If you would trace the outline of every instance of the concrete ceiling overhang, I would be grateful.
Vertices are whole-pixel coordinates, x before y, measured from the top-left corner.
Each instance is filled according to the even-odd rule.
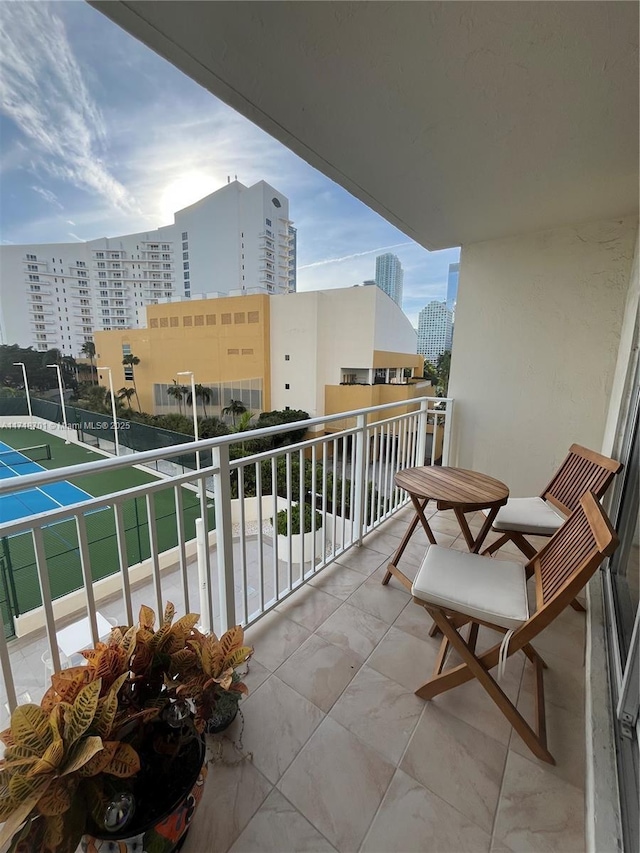
[[[615,217],[638,210],[638,4],[634,2],[227,2],[94,0],[92,5],[427,248],[437,249],[597,218]]]

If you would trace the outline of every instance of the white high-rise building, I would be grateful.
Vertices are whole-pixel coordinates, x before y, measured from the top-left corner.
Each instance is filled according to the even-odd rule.
[[[144,306],[166,299],[199,297],[218,293],[236,295],[261,292],[279,294],[296,290],[296,232],[289,218],[288,198],[262,180],[249,188],[235,181],[175,214],[173,224],[147,232],[76,243],[0,246],[0,343],[32,347],[43,352],[56,347],[66,355],[78,355],[84,343],[92,340],[92,331],[145,326]]]
[[[435,365],[439,356],[446,350],[451,348],[452,336],[452,313],[447,307],[446,302],[432,301],[419,312],[418,338],[418,352]]]
[[[395,254],[388,253],[376,257],[376,264],[375,281],[376,285],[388,295],[402,309],[403,287],[403,270],[399,259]]]

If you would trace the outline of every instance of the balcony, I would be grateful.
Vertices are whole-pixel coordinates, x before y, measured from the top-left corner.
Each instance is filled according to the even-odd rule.
[[[250,691],[239,718],[220,743],[225,762],[217,765],[183,850],[187,853],[203,850],[418,850],[425,833],[443,850],[547,849],[546,838],[559,850],[584,849],[584,739],[582,734],[585,616],[569,609],[539,640],[549,666],[547,677],[550,746],[559,762],[554,769],[535,761],[476,682],[426,704],[413,694],[437,659],[439,641],[429,637],[429,621],[394,578],[386,588],[379,581],[412,516],[405,494],[392,486],[393,471],[433,458],[426,453],[429,416],[437,400],[424,397],[409,413],[368,408],[344,414],[354,425],[334,434],[231,461],[228,448],[237,435],[28,476],[20,485],[41,485],[77,476],[86,468],[113,476],[132,463],[172,471],[171,477],[2,526],[3,537],[33,536],[36,570],[45,591],[53,572],[43,542],[53,523],[72,517],[78,533],[85,577],[104,573],[86,533],[99,511],[112,516],[120,543],[132,536],[123,526],[128,502],[142,500],[153,523],[141,527],[148,539],[150,558],[134,566],[121,545],[114,573],[86,588],[74,591],[18,616],[13,624],[20,637],[0,642],[4,678],[0,726],[6,725],[7,709],[17,701],[38,701],[45,688],[44,652],[57,661],[56,631],[83,615],[99,613],[114,623],[133,623],[141,602],[160,610],[169,599],[179,611],[203,611],[218,633],[237,620],[244,625],[255,653],[246,678]],[[180,507],[186,486],[196,491],[204,524],[199,555],[178,525],[178,546],[163,554],[158,546],[160,493],[170,491]],[[303,489],[314,495],[323,521],[318,539],[296,560],[292,555],[292,531],[283,544],[275,538],[269,520],[280,507],[290,507]],[[527,717],[533,716],[534,670],[516,656],[510,659],[503,688]],[[467,550],[453,515],[431,512],[428,517],[440,545]],[[403,570],[413,578],[428,544],[424,533],[418,532],[403,555]],[[452,401],[446,401],[441,417],[447,461]],[[203,467],[193,471],[175,465],[197,450]],[[287,426],[330,426],[337,417]],[[504,549],[499,559],[524,559],[517,550]],[[541,794],[536,788],[547,773],[554,783]],[[280,497],[270,489],[278,469],[281,475]],[[493,645],[491,632],[481,629],[479,644]],[[255,431],[255,437],[269,438],[283,428]],[[73,543],[64,565],[80,558]],[[470,517],[471,530],[479,531],[481,516]],[[202,578],[208,578],[207,594],[201,596]]]

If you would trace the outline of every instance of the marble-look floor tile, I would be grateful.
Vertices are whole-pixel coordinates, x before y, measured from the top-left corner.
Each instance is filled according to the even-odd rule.
[[[409,743],[400,767],[419,782],[465,815],[487,832],[491,831],[498,800],[507,751],[506,747],[474,728],[428,703]]]
[[[364,582],[363,574],[338,563],[334,563],[323,570],[309,581],[310,585],[320,590],[344,601]]]
[[[580,789],[585,788],[586,737],[583,719],[549,702],[546,706],[546,722],[547,746],[556,761],[556,765],[550,765],[537,758],[526,745],[514,729],[509,743],[509,748],[567,782]],[[535,709],[533,693],[522,691],[517,705],[518,709],[528,723],[535,729]]]
[[[494,832],[494,840],[504,842],[513,853],[584,853],[585,848],[584,825],[584,792],[559,778],[548,770],[510,750],[506,768]]]
[[[276,676],[272,676],[241,704],[245,721],[243,740],[245,751],[252,752],[254,765],[274,784],[279,779],[324,717],[323,712]]]
[[[246,630],[245,639],[248,644],[254,647],[253,659],[271,671],[275,671],[310,635],[310,631],[287,618],[282,614],[274,611],[264,616],[257,624]]]
[[[285,774],[278,787],[291,803],[342,853],[357,850],[382,799],[395,769],[393,765],[331,718],[326,718]]]
[[[342,565],[367,576],[371,574],[380,566],[385,562],[388,562],[388,553],[377,550],[365,540],[365,546],[352,548],[346,553],[341,556],[337,559],[338,564]]]
[[[437,696],[432,700],[435,706],[451,714],[473,726],[506,746],[510,741],[512,728],[510,723],[476,678]],[[515,705],[518,696],[524,664],[524,655],[516,654],[508,659],[505,674],[499,686]],[[497,679],[497,668],[491,671],[492,676]]]
[[[229,853],[334,853],[335,849],[286,799],[278,790],[274,788],[243,832],[230,849]]]
[[[424,702],[411,691],[401,688],[397,683],[365,665],[358,673],[331,710],[330,715],[364,742],[378,750],[384,757],[397,764],[400,760],[413,731],[424,708]]]
[[[226,851],[244,829],[272,789],[272,785],[256,768],[249,760],[228,764],[220,763],[210,766],[201,802],[182,849],[182,853],[202,853],[202,851]],[[230,761],[237,760],[237,756],[229,755]]]
[[[349,597],[348,603],[367,612],[390,625],[404,608],[410,597],[406,589],[394,588],[391,584],[382,587],[381,581],[383,576],[383,572],[376,572]]]
[[[295,593],[276,608],[276,610],[303,627],[312,632],[328,618],[330,614],[340,606],[341,600],[320,590],[307,585]]]
[[[439,642],[435,640],[423,641],[392,626],[366,662],[369,666],[411,691],[415,691],[430,678],[439,648]]]
[[[358,671],[363,661],[362,657],[330,643],[316,635],[312,635],[277,671],[277,676],[299,693],[325,712],[329,710]]]
[[[432,642],[432,638],[429,638],[429,631],[433,623],[432,618],[424,608],[410,599],[393,624],[394,627],[425,641]]]
[[[252,657],[249,661],[242,665],[238,671],[242,681],[247,685],[250,693],[254,692],[271,674],[271,671],[254,659]]]
[[[409,853],[485,853],[489,850],[490,836],[470,820],[402,771],[397,770],[361,849],[362,853],[389,853],[394,850]]]
[[[575,664],[563,657],[558,656],[548,651],[539,650],[547,665],[543,675],[544,680],[545,702],[556,705],[573,714],[580,719],[584,719],[584,666]],[[524,669],[521,691],[533,694],[535,690],[535,671],[531,663],[527,662]],[[538,646],[534,639],[532,644],[537,650]]]
[[[364,660],[369,656],[388,629],[387,623],[364,611],[347,603],[336,610],[314,633],[331,643],[347,651],[353,652]]]
[[[534,639],[535,646],[543,657],[548,652],[565,659],[580,667],[584,666],[585,656],[586,626],[585,614],[575,611],[569,606],[544,630]]]

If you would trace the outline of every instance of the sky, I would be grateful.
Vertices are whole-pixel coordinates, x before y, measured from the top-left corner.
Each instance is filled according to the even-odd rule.
[[[376,255],[389,250],[399,257],[404,269],[404,310],[415,327],[419,310],[433,299],[445,299],[448,264],[458,261],[459,249],[428,252],[373,211],[81,0],[30,2],[0,2],[0,240],[5,244],[64,242],[133,233],[173,222],[173,212],[222,187],[230,174],[248,186],[263,179],[290,198],[290,216],[298,230],[298,291],[350,286],[374,277]]]

